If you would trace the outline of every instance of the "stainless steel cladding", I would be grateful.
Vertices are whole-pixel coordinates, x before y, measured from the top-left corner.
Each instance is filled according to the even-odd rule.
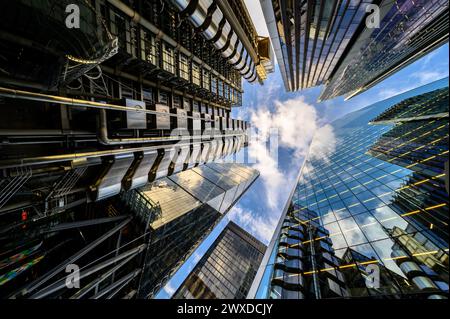
[[[214,126],[215,130],[219,130],[221,129],[220,127],[221,121],[221,117],[217,115],[213,115],[212,118],[213,122],[212,120],[212,125]]]
[[[227,118],[228,124],[228,125],[227,129],[229,130],[233,130],[233,121],[231,117],[229,117]]]
[[[216,138],[217,144],[217,145],[215,157],[216,159],[221,157],[223,153],[223,151],[224,143],[222,138],[218,138],[217,140]]]
[[[184,169],[184,166],[186,162],[189,158],[190,152],[190,147],[188,146],[184,146],[180,147],[176,147],[175,154],[176,154],[174,158],[173,159],[173,170],[172,174],[178,173]]]
[[[235,136],[233,137],[232,138],[233,142],[233,146],[230,151],[230,154],[232,154],[236,152],[238,145],[238,138],[240,138]]]
[[[237,131],[238,129],[239,131],[238,124],[238,120],[234,119],[232,119],[233,125],[233,130]]]
[[[186,8],[190,11],[187,15],[189,20],[194,27],[198,29],[206,40],[212,41],[215,48],[220,51],[222,56],[227,59],[232,66],[237,70],[250,82],[254,82],[257,76],[255,63],[250,56],[238,35],[232,27],[230,23],[226,18],[220,8],[211,0],[185,1],[187,0],[169,0],[179,11],[186,13]],[[189,10],[191,5],[195,5],[194,10]]]
[[[241,147],[242,148],[244,141],[245,137],[242,135],[238,137],[237,138],[237,143],[236,152],[240,151]]]
[[[155,105],[151,107],[154,111],[160,112],[163,113],[167,113],[167,115],[163,114],[150,115],[149,118],[151,119],[150,123],[151,128],[155,129],[166,130],[170,130],[171,128],[170,123],[169,108],[167,105],[159,104],[155,104]]]
[[[211,124],[211,115],[209,114],[203,113],[201,114],[202,122],[202,129],[203,133],[206,129],[206,131],[211,130],[212,125]]]
[[[138,154],[138,160],[136,166],[129,176],[126,179],[124,183],[124,188],[127,190],[134,189],[146,185],[149,181],[149,175],[152,168],[158,156],[158,152],[155,150],[150,151],[145,151]]]
[[[217,145],[218,147],[217,141],[218,140],[214,139],[210,142],[210,151],[208,157],[207,162],[211,162],[215,160],[216,153],[217,151]]]
[[[177,116],[171,118],[172,126],[173,129],[177,128],[178,129],[188,129],[188,124],[187,111],[182,109],[176,108],[175,108],[171,110],[171,113],[176,114]]]
[[[169,173],[169,167],[172,162],[174,157],[176,153],[174,148],[170,148],[172,149],[164,149],[164,153],[162,158],[159,164],[156,169],[155,175],[155,179],[156,179],[167,176]]]
[[[229,153],[228,152],[230,145],[230,140],[229,138],[225,138],[223,150],[222,156],[226,157],[225,156]]]
[[[192,131],[197,131],[197,132],[201,131],[202,127],[201,124],[201,119],[200,114],[201,113],[192,111],[193,112],[188,112],[188,115],[192,117],[188,119],[189,129]]]
[[[208,161],[208,159],[210,148],[210,142],[205,142],[204,144],[203,142],[201,157],[199,164],[202,164]]]
[[[199,163],[200,157],[201,147],[201,143],[196,143],[191,146],[191,151],[188,162],[186,163],[188,164],[187,168],[191,168],[195,166]]]
[[[127,112],[126,113],[126,128],[131,129],[146,129],[147,127],[146,113],[142,112],[139,112],[129,111]],[[129,99],[125,99],[124,104],[127,107],[139,108],[140,109],[145,110],[146,108],[145,102],[136,100]]]
[[[105,198],[119,194],[121,190],[122,186],[122,181],[124,177],[134,160],[134,155],[135,154],[131,153],[116,155],[111,159],[107,163],[108,167],[102,175],[91,188],[93,192],[93,200],[97,201]]]
[[[221,128],[219,128],[223,131],[226,131],[228,128],[228,123],[227,118],[223,117],[221,119]]]
[[[234,137],[228,137],[228,138],[230,142],[228,151],[226,155],[230,155],[231,154],[233,149],[234,149],[235,139]]]

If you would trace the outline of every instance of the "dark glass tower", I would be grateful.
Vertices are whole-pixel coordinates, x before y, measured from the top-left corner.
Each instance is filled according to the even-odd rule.
[[[291,298],[308,299],[365,297],[382,298],[448,298],[449,265],[448,246],[449,199],[445,186],[447,175],[444,168],[448,160],[448,82],[447,78],[394,97],[347,115],[331,124],[335,135],[323,144],[313,141],[295,187],[259,270],[249,296],[260,298]]]
[[[344,95],[350,97],[362,92],[444,43],[448,41],[448,2],[444,0],[400,0],[396,1],[386,0],[367,0],[345,1],[332,0],[322,1],[317,0],[306,1],[260,0],[287,92],[321,85],[325,85],[319,100],[325,100]],[[372,18],[379,13],[379,26]]]
[[[212,163],[189,170],[167,178],[162,179],[134,193],[128,193],[125,202],[130,202],[137,209],[131,209],[141,217],[148,210],[140,205],[135,206],[138,201],[134,198],[130,201],[129,195],[141,198],[141,202],[147,199],[152,202],[157,209],[157,213],[154,219],[149,224],[150,235],[148,248],[143,270],[144,274],[141,280],[139,297],[146,298],[155,296],[158,292],[211,231],[214,227],[249,188],[259,175],[257,171],[248,167],[237,164],[216,164]]]
[[[234,223],[230,221],[221,233],[195,267],[173,296],[176,299],[242,299],[246,297],[262,259],[266,249],[265,245]]]

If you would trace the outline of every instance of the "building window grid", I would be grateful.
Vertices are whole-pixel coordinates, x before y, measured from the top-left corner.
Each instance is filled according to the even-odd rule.
[[[201,81],[201,69],[200,65],[194,62],[192,62],[192,83],[200,87],[202,82]]]
[[[211,278],[218,278],[229,292],[229,295],[235,295],[239,291],[239,287],[236,287],[234,282],[227,281],[227,278],[232,278],[236,277],[236,274],[231,272],[232,269],[247,269],[251,265],[242,258],[236,258],[236,256],[231,256],[226,252],[229,251],[228,247],[235,247],[234,250],[242,243],[237,239],[227,233],[222,239],[203,266],[201,267],[209,273]],[[243,277],[241,282],[237,283],[241,288]],[[249,247],[244,248],[245,254],[249,248]],[[229,265],[227,267],[223,265]],[[216,288],[220,290],[217,286]]]
[[[178,56],[179,60],[179,76],[183,79],[187,81],[191,80],[190,79],[190,62],[187,56],[181,53],[180,52]]]
[[[175,53],[173,48],[172,48],[167,44],[163,42],[162,45],[162,69],[173,74],[175,74]]]
[[[369,211],[366,207],[365,210],[360,212],[357,214],[356,215],[362,214],[370,211],[370,209]],[[370,190],[366,188],[366,192],[369,193],[370,193]],[[364,208],[364,204],[360,202],[360,206],[361,204]],[[356,198],[358,198],[358,196],[356,196],[358,194],[354,194]],[[374,198],[377,197],[375,193],[374,196],[375,194]],[[314,197],[316,194],[317,193],[314,193]],[[343,201],[342,200],[341,198],[341,201],[342,202],[345,202]],[[330,206],[329,206],[330,208],[332,207]]]

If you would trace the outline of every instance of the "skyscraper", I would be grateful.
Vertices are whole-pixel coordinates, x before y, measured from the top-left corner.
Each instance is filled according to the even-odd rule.
[[[65,257],[81,263],[94,255],[104,256],[106,252],[115,251],[103,262],[117,270],[108,269],[95,288],[97,292],[107,289],[99,298],[121,292],[124,285],[141,277],[143,271],[133,257],[148,256],[148,229],[139,224],[142,217],[121,206],[120,196],[156,181],[203,165],[237,152],[248,144],[249,123],[231,118],[231,108],[242,105],[242,79],[261,84],[272,67],[268,39],[258,38],[249,17],[232,15],[224,9],[209,12],[220,15],[219,26],[209,15],[199,29],[185,11],[182,15],[173,1],[61,0],[40,1],[19,0],[6,3],[0,13],[0,105],[0,240],[2,247],[0,258],[6,265],[0,272],[5,285],[11,284],[9,292],[27,285],[25,296],[31,296],[39,291],[45,296],[56,296],[55,291],[47,285],[64,275]],[[149,199],[138,202],[156,212],[156,206]],[[130,261],[136,268],[125,273],[119,269]],[[216,218],[212,218],[200,228],[206,234]],[[214,40],[199,31],[204,27]],[[174,257],[174,262],[183,261],[182,255]],[[37,273],[43,276],[41,281],[35,281]],[[194,244],[186,237],[186,247]],[[168,263],[167,274],[171,271],[173,264]],[[150,218],[154,214],[147,212],[145,216]]]
[[[331,1],[302,1],[260,0],[283,78],[286,90],[293,91],[320,85],[325,85],[319,100],[324,100],[343,95],[351,97],[362,92],[444,43],[448,41],[448,1],[431,1],[423,0],[415,1],[409,0],[391,1],[385,0]]]
[[[304,163],[296,186],[293,190],[259,270],[249,296],[256,297],[307,299],[365,297],[380,298],[448,298],[448,245],[449,199],[445,187],[445,164],[448,160],[448,78],[410,91],[349,114],[332,123],[333,134],[324,141],[313,140],[308,156]]]
[[[175,293],[173,298],[178,299],[244,299],[249,290],[265,252],[266,246],[237,225],[230,221],[218,237]]]
[[[4,255],[9,257],[1,261],[0,283],[3,293],[8,293],[16,298],[92,298],[97,299],[102,298],[123,297],[152,298],[172,275],[177,270],[234,204],[247,190],[260,174],[256,170],[237,164],[207,164],[171,176],[162,178],[142,188],[122,192],[120,196],[93,206],[94,213],[98,218],[87,223],[79,222],[60,224],[48,228],[44,225],[37,229],[34,237],[27,240],[37,242],[31,249],[24,249],[20,254],[10,257],[10,252]],[[59,271],[61,263],[64,267],[69,263],[74,263],[80,268],[81,284],[78,290],[67,289],[64,271]],[[114,231],[117,235],[103,243],[99,242],[98,231],[101,235],[104,227],[91,227],[95,224],[113,224],[113,227],[105,227],[107,233]],[[80,235],[75,236],[71,229],[81,228]],[[73,213],[85,215],[85,211],[78,209]],[[15,241],[4,246],[6,248],[14,247]],[[63,241],[60,245],[53,245],[55,240]],[[83,245],[80,236],[88,243]],[[52,232],[52,236],[41,236]],[[256,273],[257,265],[251,269]],[[62,256],[55,255],[58,251]],[[248,280],[248,287],[252,280]]]

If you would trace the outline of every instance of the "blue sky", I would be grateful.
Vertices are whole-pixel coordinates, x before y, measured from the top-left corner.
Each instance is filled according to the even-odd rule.
[[[314,133],[320,132],[326,124],[346,114],[403,92],[448,76],[449,62],[449,46],[446,44],[363,93],[347,101],[342,97],[320,103],[316,102],[321,90],[321,87],[290,93],[285,92],[282,79],[277,65],[275,73],[271,74],[263,86],[244,83],[243,107],[233,109],[233,117],[250,121],[253,127],[264,133],[270,128],[278,129],[278,158],[267,153],[266,144],[264,139],[252,144],[245,152],[251,154],[253,161],[250,165],[260,171],[260,177],[185,263],[156,298],[169,298],[178,287],[228,222],[232,220],[262,241],[267,244],[270,240],[274,230],[300,169]],[[268,35],[258,0],[245,0],[260,35]],[[327,138],[325,130],[323,138]]]

